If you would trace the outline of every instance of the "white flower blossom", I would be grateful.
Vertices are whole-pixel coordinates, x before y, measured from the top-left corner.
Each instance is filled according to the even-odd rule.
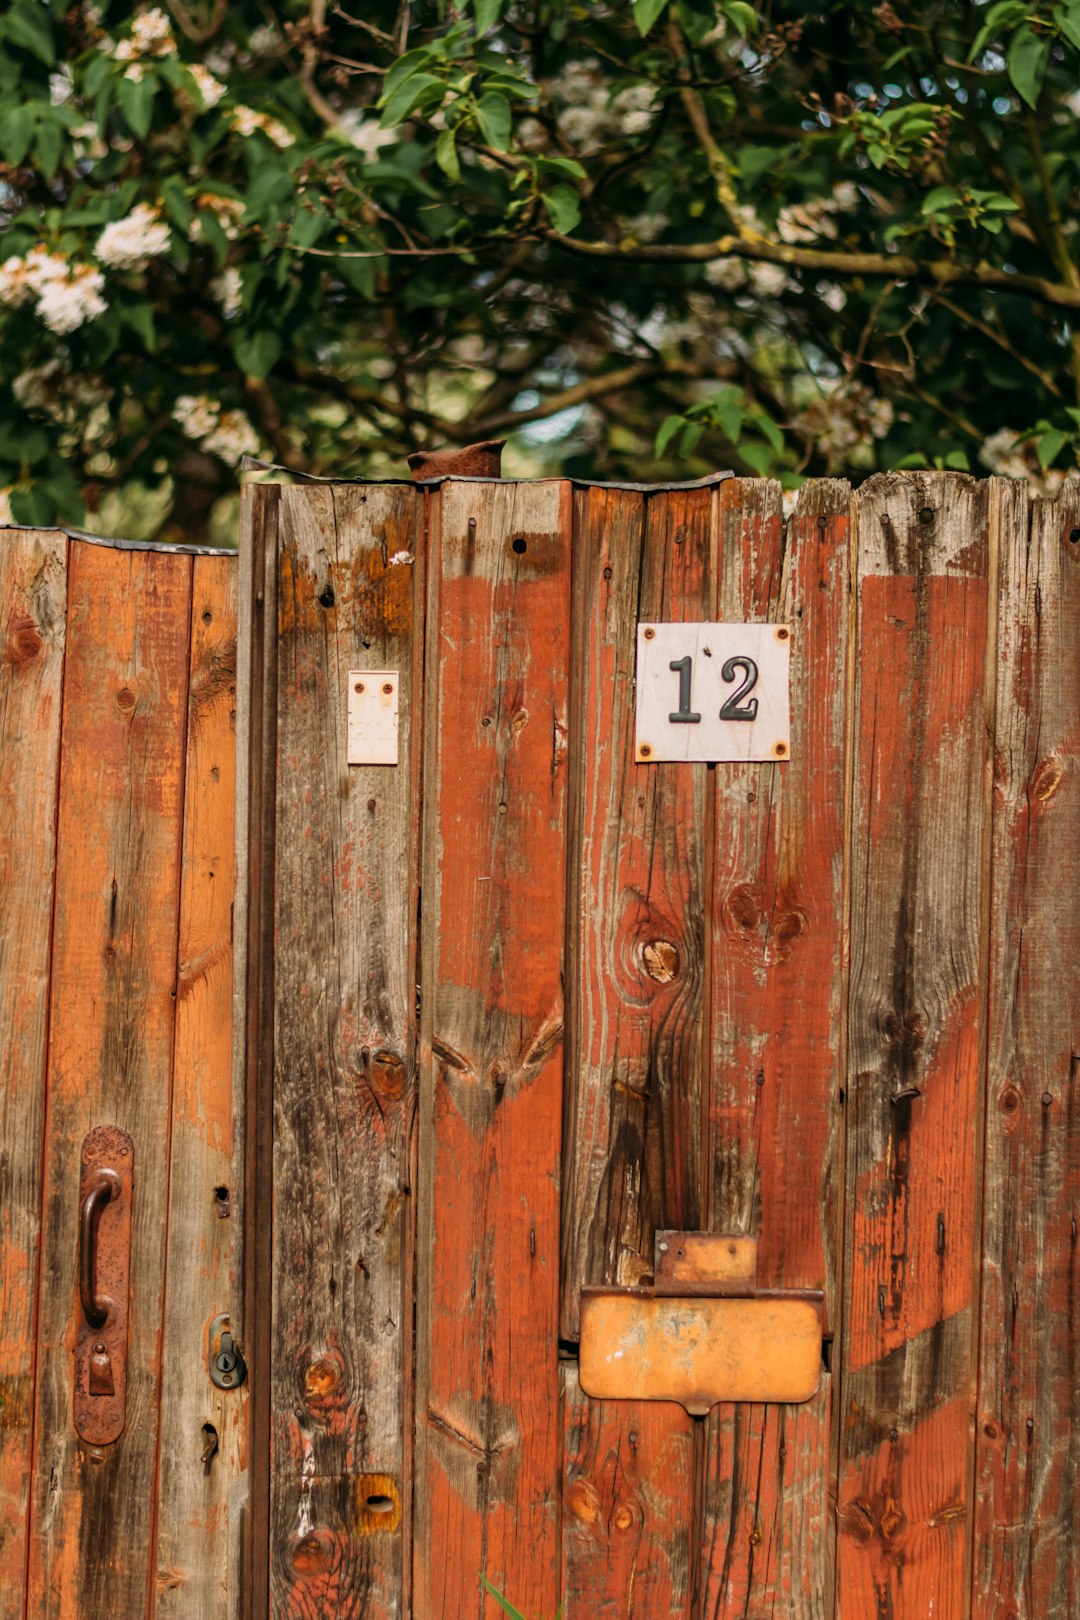
[[[985,440],[979,452],[979,458],[990,472],[998,476],[1014,478],[1027,478],[1029,473],[1029,459],[1025,452],[1025,446],[1018,442],[1019,434],[1013,428],[1002,428],[997,430]]]
[[[785,243],[813,242],[822,237],[835,237],[837,233],[836,225],[829,216],[834,211],[833,199],[822,197],[782,207],[777,218],[776,232]]]
[[[125,70],[124,75],[125,79],[137,83],[141,81],[145,75],[146,69],[145,65],[141,60],[136,60],[129,63]]]
[[[135,16],[132,26],[130,36],[117,42],[114,54],[116,59],[122,61],[132,61],[141,57],[161,57],[176,54],[176,44],[170,21],[166,13],[158,7],[153,7]]]
[[[752,290],[761,297],[777,296],[789,286],[789,275],[782,265],[766,262],[749,264],[748,269],[749,279]]]
[[[231,464],[237,463],[244,454],[255,450],[258,446],[257,436],[245,414],[237,410],[222,410],[219,404],[205,395],[197,396],[184,395],[175,400],[172,414],[187,437],[199,443],[204,450]]]
[[[10,499],[13,489],[11,485],[0,490],[0,525],[7,526],[13,525],[15,521],[11,510]]]
[[[253,29],[247,40],[247,48],[251,57],[256,58],[270,54],[278,50],[282,42],[281,34],[273,23],[264,23]]]
[[[722,257],[708,262],[705,266],[704,277],[709,284],[730,292],[736,291],[744,285],[746,278],[746,273],[743,261],[736,257]]]
[[[60,359],[54,358],[39,368],[29,368],[17,376],[12,383],[12,391],[17,401],[27,409],[44,409],[52,400],[55,390],[52,385],[57,375],[62,369]]]
[[[787,489],[782,492],[781,502],[783,519],[790,520],[795,514],[800,493],[798,489]]]
[[[227,92],[227,87],[218,79],[201,63],[188,63],[188,70],[195,82],[196,88],[205,108],[213,108]]]
[[[278,148],[286,148],[294,144],[295,136],[281,123],[267,114],[243,105],[234,107],[231,120],[232,126],[242,137],[248,137],[257,132],[263,132]]]
[[[891,402],[872,395],[863,384],[835,381],[823,384],[824,392],[804,409],[795,424],[824,457],[831,472],[839,470],[855,456],[865,464],[867,451],[872,440],[886,436],[892,423],[894,414]]]
[[[226,319],[233,319],[242,312],[242,283],[239,269],[230,266],[210,282],[210,291],[220,304]]]
[[[199,211],[213,213],[227,240],[234,240],[238,234],[239,220],[245,209],[245,204],[242,199],[229,197],[213,193],[200,193],[194,202]],[[199,237],[203,235],[201,219],[196,219],[192,234]]]
[[[169,227],[160,217],[159,211],[148,204],[140,203],[127,216],[106,226],[98,238],[94,252],[100,262],[114,268],[142,269],[150,258],[160,256],[168,252],[170,245]]]
[[[58,334],[66,334],[105,313],[107,306],[101,294],[104,283],[103,274],[90,264],[72,266],[66,279],[50,279],[43,286],[38,296],[37,312],[49,329]]]
[[[70,68],[64,65],[49,76],[49,97],[51,105],[56,106],[62,105],[70,99],[73,93],[73,81]]]
[[[845,290],[838,284],[824,281],[818,283],[815,288],[815,292],[823,304],[835,313],[839,313],[846,306],[847,296]]]
[[[833,203],[838,210],[851,211],[857,207],[859,199],[859,190],[855,183],[850,181],[839,181],[833,188],[832,195]]]
[[[641,134],[650,127],[655,110],[655,90],[647,84],[631,84],[610,97],[604,75],[597,69],[582,63],[575,63],[568,66],[551,88],[554,99],[560,104],[559,126],[566,139],[584,153],[598,152],[612,136]]]

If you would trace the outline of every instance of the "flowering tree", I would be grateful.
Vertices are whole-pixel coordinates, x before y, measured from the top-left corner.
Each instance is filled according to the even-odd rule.
[[[717,0],[313,0],[270,8],[245,0],[174,0],[166,7],[9,0],[0,23],[0,521],[124,523],[177,538],[224,532],[245,451],[311,472],[384,474],[417,447],[508,434],[510,470],[687,477],[723,464],[797,484],[808,474],[921,464],[1031,472],[1050,484],[1074,463],[1080,429],[1080,141],[1080,0],[892,3]]]

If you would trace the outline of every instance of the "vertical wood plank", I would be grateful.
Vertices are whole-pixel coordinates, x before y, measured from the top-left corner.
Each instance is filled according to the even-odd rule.
[[[402,1613],[404,1312],[403,1281],[409,1183],[408,1129],[415,1061],[415,857],[419,794],[414,758],[414,560],[421,542],[422,494],[410,488],[303,488],[282,490],[278,588],[277,798],[275,912],[273,1435],[271,1525],[272,1612],[280,1616],[392,1617]],[[348,671],[367,667],[399,671],[400,764],[393,767],[347,765]]]
[[[973,1367],[972,1340],[982,1102],[987,717],[988,605],[994,564],[989,484],[945,474],[874,477],[856,492],[859,628],[854,776],[848,1081],[846,1295],[839,1418],[838,1609],[841,1614],[887,1614],[894,1620],[965,1614]]]
[[[37,1299],[51,927],[54,885],[57,778],[61,733],[61,693],[65,641],[67,540],[58,532],[11,531],[0,535],[0,899],[0,1028],[5,1032],[0,1063],[0,1618],[14,1620],[24,1613]]]
[[[557,1605],[559,1436],[557,1363],[568,685],[570,602],[570,490],[566,484],[491,485],[450,482],[442,486],[432,524],[424,847],[417,1339],[416,1522],[414,1612],[418,1617],[498,1616],[502,1611],[480,1591],[482,1575],[529,1615],[551,1615]]]
[[[976,1467],[973,1613],[988,1620],[1067,1620],[1080,1612],[1080,1371],[1078,1363],[1080,1272],[1080,983],[1080,688],[1080,493],[1070,480],[1056,502],[1028,505],[1024,486],[1003,481],[994,484],[1003,513],[994,789],[985,1212]]]
[[[248,1457],[245,1483],[239,1488],[240,1542],[236,1550],[236,1583],[244,1619],[263,1620],[269,1613],[270,1432],[272,1343],[274,954],[273,950],[277,679],[277,561],[281,486],[248,484],[241,493],[238,570],[236,799],[234,899],[233,1108],[238,1148],[243,1147],[243,1179],[233,1232],[242,1281],[241,1342],[253,1370],[248,1395]]]
[[[807,485],[784,536],[777,485],[751,480],[728,483],[720,491],[720,573],[717,617],[723,622],[788,621],[792,626],[792,738],[789,762],[715,766],[712,952],[709,1227],[759,1236],[758,1286],[824,1288],[830,1317],[838,1305],[839,1082],[844,981],[845,807],[850,578],[847,484],[825,480]],[[717,1407],[707,1418],[702,1585],[705,1611],[710,1617],[772,1611],[819,1620],[831,1609],[832,1560],[828,1527],[829,1375],[823,1370],[819,1394],[803,1408]]]
[[[157,1619],[227,1620],[239,1612],[235,1564],[237,1483],[247,1462],[246,1386],[233,1392],[218,1391],[207,1376],[207,1324],[220,1312],[229,1312],[240,1338],[237,1224],[244,1206],[234,1131],[231,1071],[233,850],[234,833],[237,566],[235,557],[202,557],[194,561],[174,1056],[160,1454]]]
[[[71,543],[59,806],[44,1212],[44,1261],[40,1318],[28,1609],[34,1616],[101,1620],[146,1614],[154,1574],[155,1484],[167,1206],[168,1128],[176,982],[177,921],[192,563],[190,558]],[[134,1138],[134,1185],[126,1429],[113,1445],[93,1448],[77,1440],[72,1421],[72,1355],[78,1308],[76,1283],[79,1148],[86,1130],[97,1124],[117,1124]]]
[[[640,494],[591,488],[576,495],[574,615],[576,646],[572,774],[570,1008],[563,1220],[562,1334],[571,1342],[578,1338],[580,1290],[586,1284],[638,1284],[651,1277],[657,1228],[694,1229],[702,1222],[703,1115],[701,1037],[705,979],[706,765],[639,764],[634,759],[636,625],[641,620],[703,620],[709,612],[712,492],[705,490]],[[568,1374],[564,1508],[564,1599],[566,1620],[592,1614],[687,1614],[691,1595],[692,1421],[677,1404],[591,1403]],[[628,1522],[600,1536],[592,1515],[613,1490],[624,1492],[613,1512]],[[634,1460],[613,1484],[611,1458],[628,1450]],[[636,1493],[627,1482],[632,1474],[648,1485]]]

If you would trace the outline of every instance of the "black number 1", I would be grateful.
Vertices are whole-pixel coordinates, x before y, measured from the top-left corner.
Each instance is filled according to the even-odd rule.
[[[722,677],[725,682],[733,682],[737,677],[737,671],[741,669],[745,678],[733,695],[725,702],[720,711],[720,719],[735,721],[755,721],[758,709],[758,701],[755,697],[743,707],[739,706],[741,700],[752,690],[758,679],[758,669],[756,663],[748,657],[737,656],[727,660],[722,667]]]
[[[669,722],[674,723],[700,723],[701,715],[690,711],[691,693],[692,657],[688,655],[677,661],[671,661],[668,667],[679,675],[679,707],[677,712],[669,713]]]

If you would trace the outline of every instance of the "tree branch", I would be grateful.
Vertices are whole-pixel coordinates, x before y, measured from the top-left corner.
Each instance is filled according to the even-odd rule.
[[[1021,272],[1015,273],[984,263],[964,264],[954,260],[920,260],[902,255],[819,250],[725,236],[711,243],[677,244],[643,244],[630,247],[599,241],[583,241],[548,230],[543,235],[565,251],[589,258],[648,263],[705,263],[728,257],[808,269],[839,278],[864,277],[909,281],[938,288],[965,284],[1006,292],[1065,308],[1080,308],[1080,289]]]

